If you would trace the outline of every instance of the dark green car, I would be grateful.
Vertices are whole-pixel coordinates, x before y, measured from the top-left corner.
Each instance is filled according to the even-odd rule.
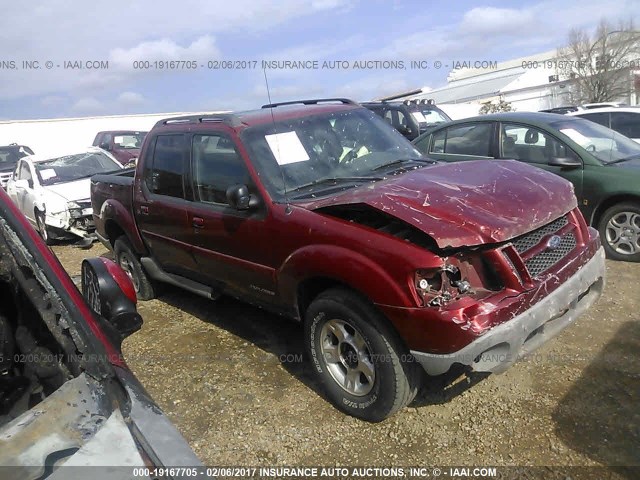
[[[487,159],[516,159],[558,174],[573,183],[580,208],[587,222],[599,230],[608,258],[640,262],[640,144],[612,130],[584,119],[556,114],[527,112],[512,112],[479,116],[446,123],[433,128],[414,140],[414,145],[425,155],[440,161],[457,161]]]

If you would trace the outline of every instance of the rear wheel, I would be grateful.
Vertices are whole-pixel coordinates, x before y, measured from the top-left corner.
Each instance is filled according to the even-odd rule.
[[[331,402],[339,409],[353,416],[372,422],[379,422],[392,415],[412,401],[418,390],[420,376],[417,364],[388,322],[372,305],[360,296],[346,289],[339,288],[328,290],[319,295],[310,305],[305,316],[305,342],[314,372]]]
[[[598,227],[602,242],[608,257],[617,260],[636,262],[640,262],[640,204],[631,202],[617,204],[606,210],[602,216]]]
[[[155,298],[155,290],[153,282],[146,274],[138,257],[135,253],[128,240],[123,235],[114,242],[114,252],[115,260],[130,278],[134,286],[138,300],[150,300]]]
[[[54,241],[50,233],[49,229],[46,225],[45,220],[45,213],[39,210],[35,210],[35,216],[36,224],[38,232],[47,245],[53,245]]]

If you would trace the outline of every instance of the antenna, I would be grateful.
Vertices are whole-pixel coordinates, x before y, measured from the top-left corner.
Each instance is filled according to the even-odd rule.
[[[283,170],[282,165],[278,165],[279,167],[283,182],[284,196],[286,204],[285,210],[285,214],[290,214],[292,210],[290,204],[288,197],[287,190],[286,181]],[[272,121],[274,128],[274,133],[278,133],[275,130],[275,120],[273,110],[274,106],[272,103],[270,95],[270,91],[266,73],[266,68],[263,68],[263,72],[267,91],[269,105],[268,106],[271,115]],[[279,146],[279,141],[276,141],[278,152],[278,157],[281,158]]]

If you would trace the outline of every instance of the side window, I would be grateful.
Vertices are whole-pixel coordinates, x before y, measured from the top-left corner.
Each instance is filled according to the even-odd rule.
[[[397,120],[397,126],[403,127],[405,128],[409,126],[409,120],[406,115],[402,110],[398,109],[397,112],[398,117]]]
[[[563,158],[567,157],[577,159],[573,151],[567,146],[541,130],[520,125],[514,125],[504,124],[502,132],[502,158],[521,160],[529,163],[546,164],[553,158]]]
[[[241,157],[236,150],[233,142],[229,137],[219,134],[211,134],[207,135],[194,135],[192,146],[192,159],[195,190],[198,199],[204,203],[227,204],[226,191],[228,187],[238,184],[248,185],[250,191],[253,191],[250,175]]]
[[[416,140],[414,146],[423,154],[428,155],[428,147],[430,143],[431,138],[433,138],[435,143],[438,138],[441,144],[443,144],[443,141],[439,135],[443,132],[438,132],[433,135],[426,135],[423,137]],[[432,149],[430,150],[434,152],[436,150]]]
[[[609,112],[599,112],[597,113],[589,113],[579,116],[581,117],[607,127],[609,127]]]
[[[387,108],[388,109],[385,109],[383,117],[389,124],[394,126],[393,114],[392,110]]]
[[[615,113],[611,113],[611,128],[630,138],[640,138],[640,114],[628,112],[617,112]]]
[[[492,123],[479,123],[477,124],[466,124],[453,126],[439,131],[434,134],[430,153],[442,153],[463,155],[489,157],[492,134]]]
[[[18,179],[27,180],[29,183],[30,187],[33,187],[33,181],[31,173],[31,171],[28,164],[27,163],[23,161],[20,165],[20,170],[18,175]]]
[[[150,191],[155,194],[173,197],[184,198],[183,180],[184,168],[184,158],[186,142],[184,134],[173,134],[169,135],[160,135],[155,138],[155,146],[150,169],[146,171],[146,184]]]

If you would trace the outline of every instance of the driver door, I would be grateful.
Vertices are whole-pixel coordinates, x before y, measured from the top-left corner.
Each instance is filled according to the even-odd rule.
[[[34,200],[36,192],[33,172],[31,167],[28,162],[21,160],[16,170],[16,176],[15,180],[25,180],[29,183],[27,187],[17,186],[15,181],[11,181],[8,187],[8,193],[23,214],[33,223],[35,223],[34,206]]]

